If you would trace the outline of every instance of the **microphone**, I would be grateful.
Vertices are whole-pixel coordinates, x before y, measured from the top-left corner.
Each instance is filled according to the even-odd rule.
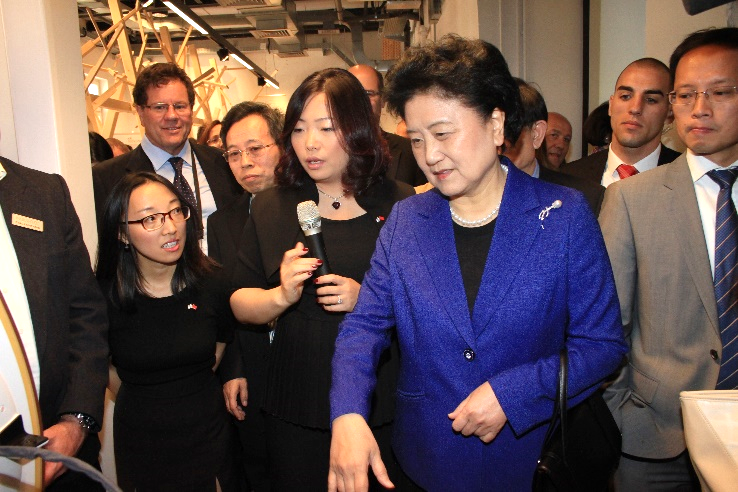
[[[308,200],[297,204],[297,213],[298,221],[305,237],[305,243],[309,250],[309,254],[313,257],[320,259],[323,263],[315,270],[315,277],[331,274],[321,230],[321,218],[318,207],[314,201]]]

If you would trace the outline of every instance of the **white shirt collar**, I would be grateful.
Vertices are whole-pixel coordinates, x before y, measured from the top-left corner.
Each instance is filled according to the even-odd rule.
[[[188,138],[185,143],[185,144],[179,153],[175,156],[158,147],[151,142],[145,134],[144,135],[141,142],[141,147],[150,160],[157,174],[163,166],[168,164],[168,160],[172,157],[180,157],[190,166],[192,166],[191,157],[191,146]]]

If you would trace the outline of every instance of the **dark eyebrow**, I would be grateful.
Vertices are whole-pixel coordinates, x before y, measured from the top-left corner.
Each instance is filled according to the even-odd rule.
[[[664,92],[658,89],[648,89],[644,91],[644,94],[651,94],[665,96]],[[619,91],[636,92],[634,88],[627,86],[621,85],[615,90]]]

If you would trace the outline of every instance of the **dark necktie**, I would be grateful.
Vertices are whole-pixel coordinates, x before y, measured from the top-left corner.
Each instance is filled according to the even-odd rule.
[[[617,172],[621,180],[622,180],[635,175],[639,173],[635,166],[626,164],[620,164],[616,169]]]
[[[738,253],[738,217],[732,198],[732,187],[738,175],[738,167],[729,169],[715,169],[706,174],[720,186],[717,201],[714,270],[714,285],[723,349],[717,389],[735,389],[738,385],[738,325],[738,274],[735,270]]]
[[[197,216],[197,201],[190,185],[184,177],[182,173],[182,170],[184,162],[182,158],[178,157],[173,157],[167,160],[173,167],[175,174],[173,182],[175,188],[178,190],[189,206],[193,215]]]

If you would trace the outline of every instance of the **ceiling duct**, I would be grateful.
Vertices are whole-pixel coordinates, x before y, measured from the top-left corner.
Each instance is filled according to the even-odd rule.
[[[249,8],[247,7],[266,7],[281,6],[283,0],[216,0],[218,4],[224,7]]]
[[[254,30],[250,31],[252,36],[259,39],[293,37],[297,31],[288,29],[287,23],[284,18],[278,18],[276,19],[269,19],[257,20]]]
[[[385,38],[401,42],[405,40],[405,28],[408,22],[407,18],[398,17],[387,19],[383,22],[382,34]]]

